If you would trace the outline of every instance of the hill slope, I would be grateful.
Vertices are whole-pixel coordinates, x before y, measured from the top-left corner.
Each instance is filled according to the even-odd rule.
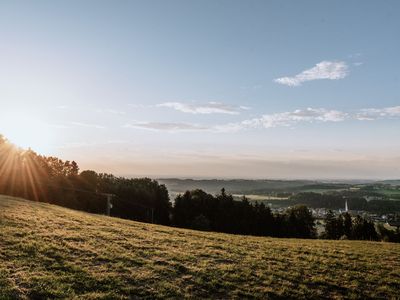
[[[369,242],[306,240],[247,237],[224,234],[200,232],[166,227],[83,213],[51,205],[0,196],[0,299],[29,298],[37,299],[61,297],[85,299],[104,298],[179,298],[183,297],[244,298],[254,297],[261,298],[349,297],[356,298],[396,298],[400,289],[400,245],[396,244]]]

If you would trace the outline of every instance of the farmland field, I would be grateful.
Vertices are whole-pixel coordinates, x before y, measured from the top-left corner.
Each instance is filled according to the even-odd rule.
[[[75,211],[47,204],[0,196],[0,299],[41,299],[52,298],[102,299],[163,298],[323,298],[367,298],[398,299],[400,287],[400,245],[378,242],[284,239],[244,236],[187,230],[136,222]]]
[[[245,195],[246,198],[251,201],[255,201],[272,200],[286,200],[289,198],[287,197],[281,197],[266,195],[256,195],[248,194],[250,195]],[[240,199],[244,196],[240,194],[233,194],[232,196],[236,198],[236,199]]]

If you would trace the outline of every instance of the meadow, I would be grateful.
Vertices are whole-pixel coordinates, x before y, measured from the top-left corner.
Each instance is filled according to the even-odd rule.
[[[242,298],[277,299],[302,298],[399,299],[400,281],[400,245],[380,242],[285,239],[245,236],[196,231],[143,223],[80,212],[48,204],[33,202],[0,195],[0,299],[45,299],[66,298],[71,299],[200,298]]]

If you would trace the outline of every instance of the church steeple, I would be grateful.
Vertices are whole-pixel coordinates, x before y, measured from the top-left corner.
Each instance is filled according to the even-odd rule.
[[[345,212],[348,212],[348,204],[346,199],[345,204]]]

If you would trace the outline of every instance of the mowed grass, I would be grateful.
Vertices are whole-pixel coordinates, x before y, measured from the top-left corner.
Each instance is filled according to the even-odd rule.
[[[400,245],[379,242],[336,241],[263,238],[194,231],[147,224],[85,213],[45,204],[0,196],[0,299],[36,299],[73,298],[77,299],[202,298],[224,299],[229,298],[363,298],[395,299],[399,297],[400,285]]]

